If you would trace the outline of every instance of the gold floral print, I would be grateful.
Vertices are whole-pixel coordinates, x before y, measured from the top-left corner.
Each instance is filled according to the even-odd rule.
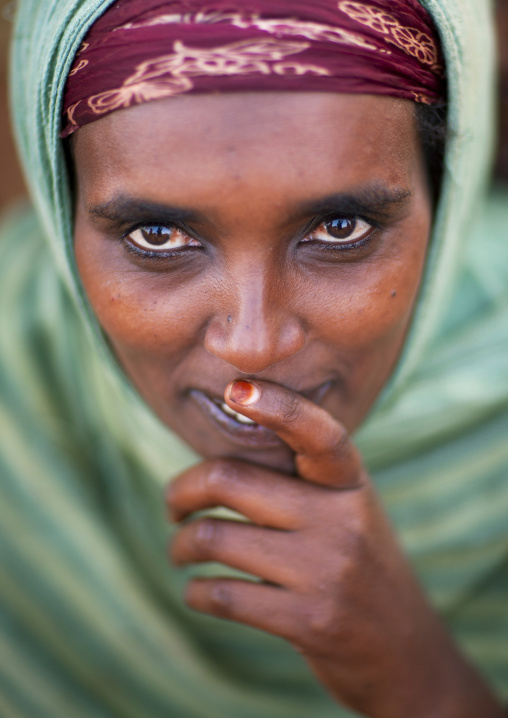
[[[437,47],[431,37],[417,29],[400,26],[393,28],[392,33],[393,38],[397,41],[397,43],[406,53],[415,57],[423,64],[429,65],[434,70],[439,71],[442,69],[439,62]]]
[[[74,119],[74,115],[77,107],[80,105],[80,100],[68,108],[66,112],[67,117],[72,133],[79,128],[79,126]]]
[[[375,31],[384,35],[387,41],[397,46],[409,55],[416,58],[422,63],[430,66],[431,70],[437,72],[442,70],[439,61],[438,49],[435,42],[429,35],[414,28],[405,27],[396,17],[387,12],[367,4],[353,0],[339,0],[337,7],[351,18]]]
[[[193,85],[192,81],[186,78],[160,77],[156,80],[141,80],[137,82],[129,82],[130,78],[119,88],[103,92],[88,98],[88,105],[95,114],[103,114],[153,100],[166,98],[187,92],[192,89]],[[148,67],[147,74],[151,74]],[[151,63],[142,63],[146,66]]]
[[[83,69],[89,64],[89,60],[85,59],[81,59],[77,65],[69,72],[69,76],[73,76]]]
[[[298,54],[309,48],[309,44],[301,42],[279,42],[269,38],[260,40],[245,40],[210,49],[187,48],[182,41],[175,41],[173,48],[173,53],[151,62],[149,72],[143,65],[132,77],[132,81],[137,82],[141,77],[148,79],[165,74],[169,74],[175,77],[181,77],[211,75],[238,75],[255,73],[273,74],[269,63],[279,62],[292,55]]]
[[[300,76],[310,74],[317,76],[330,76],[330,72],[321,66],[293,62],[287,61],[289,62],[280,62],[272,65],[273,74],[282,75],[291,75]]]
[[[241,16],[237,13],[224,13],[208,11],[200,11],[193,13],[167,13],[153,17],[147,20],[127,23],[116,28],[115,31],[122,30],[126,30],[170,24],[212,24],[220,22],[232,23],[236,19]]]
[[[284,36],[301,37],[313,41],[331,42],[355,46],[370,50],[377,50],[381,49],[361,35],[342,28],[313,22],[306,22],[291,18],[283,19],[263,19],[257,14],[246,16],[236,13],[226,13],[201,11],[196,13],[178,14],[164,14],[142,22],[126,24],[116,29],[126,30],[170,24],[207,24],[228,23],[240,29],[257,29],[278,37]]]
[[[299,21],[300,20],[276,20],[256,18],[253,17],[249,20],[239,20],[235,23],[237,27],[244,28],[248,28],[252,27],[276,36],[300,36],[314,42],[329,42],[359,47],[369,50],[379,50],[378,46],[370,42],[364,37],[360,35],[339,27],[330,26],[319,23]]]
[[[307,74],[330,75],[324,67],[289,61],[285,59],[307,50],[310,44],[301,42],[278,41],[268,38],[261,40],[247,40],[216,48],[208,49],[188,48],[180,41],[174,42],[173,53],[144,62],[137,66],[134,74],[127,78],[120,88],[103,92],[89,98],[88,105],[95,114],[102,114],[151,100],[169,97],[187,92],[194,87],[191,77],[256,74],[299,75]]]
[[[412,92],[413,100],[416,102],[423,104],[428,104],[428,105],[432,104],[431,98],[427,95],[421,92]]]

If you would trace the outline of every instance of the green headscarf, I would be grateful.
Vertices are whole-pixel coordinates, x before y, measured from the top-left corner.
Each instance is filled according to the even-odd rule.
[[[78,280],[72,251],[72,218],[68,177],[59,136],[61,99],[68,71],[85,32],[111,0],[20,0],[12,56],[12,101],[16,132],[37,215],[23,208],[4,222],[0,239],[0,715],[9,718],[269,718],[352,715],[335,704],[314,680],[300,657],[283,641],[242,626],[191,613],[182,603],[181,592],[190,572],[171,568],[166,557],[167,528],[161,491],[165,481],[197,458],[153,416],[109,357]],[[508,222],[505,195],[482,198],[490,161],[492,123],[493,51],[488,0],[424,0],[440,30],[447,63],[450,105],[450,132],[443,184],[423,286],[411,332],[397,371],[356,439],[418,576],[458,642],[503,699],[508,702]]]

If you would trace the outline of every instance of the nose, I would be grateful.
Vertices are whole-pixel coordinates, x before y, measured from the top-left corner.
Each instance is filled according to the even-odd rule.
[[[259,374],[300,352],[306,344],[306,334],[302,321],[291,308],[290,293],[282,281],[269,282],[266,277],[251,273],[242,280],[228,283],[228,288],[218,303],[218,308],[211,318],[205,334],[205,347],[207,351],[231,365],[240,373],[249,374]]]

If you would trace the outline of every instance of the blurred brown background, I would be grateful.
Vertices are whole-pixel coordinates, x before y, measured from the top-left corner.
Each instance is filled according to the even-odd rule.
[[[8,39],[11,27],[9,19],[11,17],[14,3],[0,0],[0,212],[5,205],[24,194],[24,188],[23,183],[16,159],[11,137],[7,108],[6,76]]]
[[[498,41],[500,72],[500,142],[498,155],[497,174],[508,182],[508,0],[497,0],[497,19]]]
[[[24,195],[24,186],[20,171],[17,164],[10,131],[7,107],[6,78],[8,39],[10,33],[14,2],[6,0],[0,0],[0,211],[10,202]],[[508,0],[497,0],[497,19],[500,65],[500,141],[496,171],[498,176],[508,181]]]

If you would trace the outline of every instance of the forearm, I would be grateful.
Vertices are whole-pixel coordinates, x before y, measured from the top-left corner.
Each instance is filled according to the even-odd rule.
[[[334,670],[328,661],[312,662],[312,667],[318,678],[328,687],[339,703],[344,703],[345,697],[348,706],[371,718],[506,718],[507,714],[481,676],[459,650],[445,628],[436,616],[431,615],[432,627],[427,625],[425,633],[426,641],[421,641],[415,636],[411,649],[400,657],[395,656],[391,646],[387,646],[386,658],[384,670],[366,678],[362,689],[355,695],[344,696],[343,689],[344,683],[342,674],[335,689]]]

